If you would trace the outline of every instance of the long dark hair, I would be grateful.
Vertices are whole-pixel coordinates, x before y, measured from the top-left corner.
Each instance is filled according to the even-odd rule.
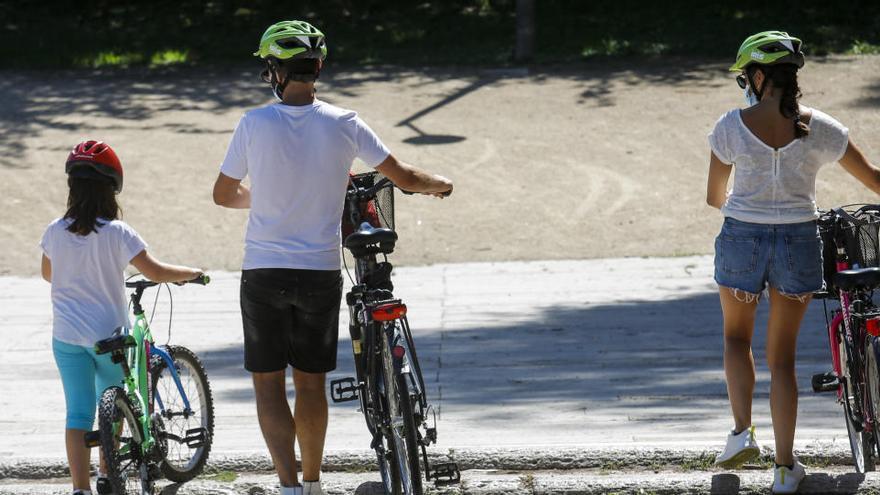
[[[797,75],[798,68],[795,64],[764,65],[752,64],[747,70],[750,82],[754,80],[754,73],[760,69],[765,77],[764,87],[762,92],[766,92],[769,84],[778,89],[782,90],[779,107],[780,113],[785,117],[793,120],[795,138],[801,138],[807,136],[810,131],[809,126],[800,120],[800,113],[799,100],[802,94],[798,84]]]
[[[116,200],[116,196],[112,182],[101,178],[84,178],[68,177],[69,193],[66,212],[63,217],[74,221],[67,227],[68,231],[82,236],[86,236],[93,232],[97,232],[98,227],[105,225],[98,218],[114,220],[121,216],[121,209]]]

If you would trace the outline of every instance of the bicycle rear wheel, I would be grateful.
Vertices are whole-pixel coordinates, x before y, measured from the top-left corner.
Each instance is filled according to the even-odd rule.
[[[861,413],[861,394],[859,389],[861,381],[859,377],[858,366],[852,367],[852,362],[858,359],[852,351],[848,351],[845,340],[841,339],[839,344],[840,352],[841,372],[844,378],[844,392],[843,396],[844,414],[855,469],[859,473],[865,473],[874,470],[873,448],[870,433],[866,432],[862,423],[854,414],[857,411]]]
[[[400,335],[390,335],[383,339],[383,345],[382,354],[385,372],[386,395],[389,405],[388,411],[390,418],[391,433],[400,481],[402,495],[422,495],[423,491],[420,465],[418,437],[415,421],[409,383],[410,377],[409,373],[395,370],[392,354],[393,342],[389,339],[400,338]]]
[[[877,358],[880,353],[880,339],[869,336],[866,341],[865,350],[865,376],[867,400],[865,402],[870,406],[870,415],[872,428],[871,437],[872,454],[874,454],[874,460],[880,455],[880,445],[878,445],[878,424],[880,424],[880,359]]]
[[[187,348],[179,346],[168,346],[166,350],[172,359],[181,386],[179,389],[171,371],[163,359],[157,359],[151,368],[151,380],[153,395],[157,408],[155,413],[159,415],[164,425],[163,435],[167,441],[167,453],[161,465],[162,474],[172,481],[180,483],[190,481],[202,472],[207,461],[211,448],[214,424],[213,398],[206,372],[203,365],[195,354]],[[189,403],[188,410],[181,389]]]
[[[110,387],[103,392],[100,400],[98,413],[101,450],[107,466],[107,475],[116,495],[141,495],[145,493],[152,493],[152,483],[148,478],[146,466],[141,455],[141,445],[143,441],[137,413],[132,406],[124,390],[118,387]]]

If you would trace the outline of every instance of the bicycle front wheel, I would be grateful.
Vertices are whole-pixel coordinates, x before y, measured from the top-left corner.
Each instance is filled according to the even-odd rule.
[[[161,421],[164,426],[163,434],[167,443],[167,453],[161,465],[162,474],[170,480],[180,483],[190,481],[202,472],[210,454],[214,425],[213,398],[206,372],[203,365],[195,354],[187,348],[179,346],[168,346],[166,350],[174,363],[174,373],[163,359],[157,359],[151,368],[151,381],[155,406],[155,414],[161,417]]]
[[[116,495],[140,495],[152,492],[152,484],[148,478],[146,466],[143,461],[141,447],[143,440],[138,419],[138,414],[132,406],[124,390],[118,387],[110,387],[103,392],[100,400],[98,413],[101,450],[107,466],[107,475]]]
[[[859,358],[853,354],[855,349],[849,350],[842,335],[839,344],[840,353],[841,373],[844,379],[844,392],[842,397],[844,408],[844,416],[853,458],[854,467],[859,474],[874,470],[873,448],[870,433],[865,431],[863,423],[864,414],[861,403],[862,390],[860,388],[862,381],[859,376],[858,365],[853,363]]]
[[[386,396],[388,401],[391,436],[394,448],[402,493],[406,495],[423,495],[419,454],[418,434],[416,428],[415,417],[413,413],[413,402],[414,398],[410,393],[410,373],[395,369],[391,350],[393,346],[391,340],[396,336],[388,336],[383,342],[383,358],[385,373]]]

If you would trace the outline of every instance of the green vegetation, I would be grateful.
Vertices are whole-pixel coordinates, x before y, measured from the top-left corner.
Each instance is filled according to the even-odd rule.
[[[231,471],[220,471],[216,473],[206,477],[206,478],[211,480],[220,482],[229,483],[234,482],[238,476],[235,472]]]
[[[502,65],[510,63],[514,39],[516,0],[455,0],[433,1],[389,0],[302,0],[296,3],[262,0],[151,0],[63,2],[34,2],[15,0],[0,3],[0,67],[45,68],[188,64],[248,63],[264,28],[279,19],[298,18],[309,20],[328,34],[331,63],[383,63],[417,65],[480,64]],[[771,28],[784,29],[802,38],[809,54],[845,53],[856,54],[880,54],[880,3],[875,0],[851,0],[843,9],[836,2],[780,0],[776,2],[749,0],[727,1],[680,0],[672,2],[555,0],[536,0],[536,63],[548,63],[630,56],[686,55],[693,57],[732,57],[741,40],[750,33]]]

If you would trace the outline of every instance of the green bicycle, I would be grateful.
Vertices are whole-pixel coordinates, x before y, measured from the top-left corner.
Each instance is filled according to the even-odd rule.
[[[135,321],[129,334],[120,334],[96,343],[95,350],[98,354],[110,353],[112,361],[123,367],[123,387],[110,387],[101,394],[98,413],[99,429],[86,434],[85,442],[88,447],[100,447],[105,460],[110,484],[117,495],[152,495],[155,481],[163,477],[176,482],[190,481],[203,470],[210,451],[214,424],[213,401],[209,382],[204,367],[193,352],[181,346],[155,346],[144,309],[140,303],[144,290],[160,284],[147,280],[126,282],[126,287],[134,289],[131,300]],[[189,283],[206,285],[210,279],[203,275]]]

